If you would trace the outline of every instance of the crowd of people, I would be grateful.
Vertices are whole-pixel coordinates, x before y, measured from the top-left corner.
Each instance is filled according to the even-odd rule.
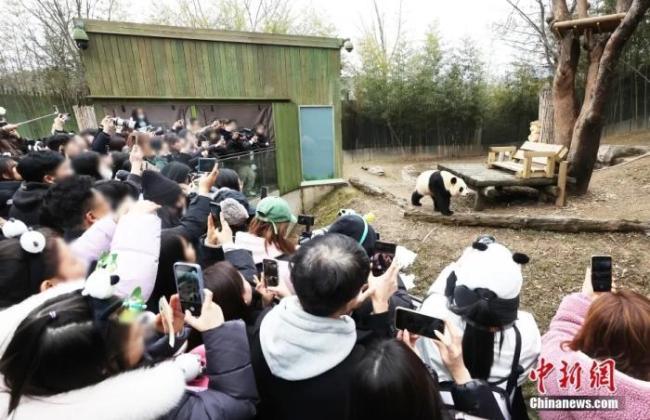
[[[200,158],[209,158],[229,161],[244,183],[244,191],[250,194],[257,178],[251,153],[271,148],[273,143],[264,124],[256,124],[253,129],[240,129],[235,119],[216,119],[206,126],[201,126],[196,118],[175,121],[168,129],[152,126],[142,108],[135,108],[130,119],[107,116],[102,120],[98,129],[90,129],[77,133],[67,131],[65,125],[69,118],[67,114],[60,114],[55,118],[49,137],[38,139],[24,139],[18,132],[18,126],[4,121],[0,121],[0,155],[14,160],[3,160],[0,166],[2,180],[19,180],[20,174],[11,172],[11,167],[15,166],[15,159],[23,156],[32,151],[51,150],[66,158],[76,173],[104,180],[125,177],[130,169],[129,152],[137,145],[142,152],[144,169],[162,170],[170,163],[182,164],[187,166],[175,165],[168,169],[178,178],[186,171],[188,175],[196,172]]]
[[[615,389],[579,389],[581,395],[611,395],[623,401],[620,411],[588,411],[589,418],[643,418],[650,403],[650,299],[632,291],[593,292],[588,276],[582,291],[565,297],[546,334],[542,337],[533,315],[520,309],[520,295],[525,286],[521,269],[530,257],[511,250],[491,236],[468,237],[467,248],[439,274],[422,302],[409,294],[402,275],[403,262],[396,256],[385,272],[372,273],[379,234],[366,218],[349,210],[311,235],[299,234],[295,216],[286,200],[271,195],[251,203],[237,171],[215,168],[197,176],[193,159],[242,147],[267,147],[263,126],[244,145],[234,138],[235,122],[219,121],[201,130],[194,120],[186,129],[178,122],[169,133],[150,135],[145,114],[136,109],[128,126],[133,131],[125,137],[116,135],[115,118],[104,118],[99,132],[64,133],[64,118],[58,117],[44,148],[30,147],[9,124],[0,129],[3,156],[0,161],[0,418],[25,419],[324,419],[436,419],[459,418],[519,419],[528,417],[521,386],[546,362],[591,364],[613,360]],[[178,292],[175,265],[198,264],[204,286],[200,311],[185,310]],[[430,339],[397,328],[394,319],[401,307],[443,320],[445,328]],[[574,396],[576,391],[552,379],[545,382],[551,395]],[[540,411],[540,418],[585,417],[584,412]],[[266,281],[264,265],[269,259],[277,263],[278,284]],[[207,146],[196,144],[208,132]]]

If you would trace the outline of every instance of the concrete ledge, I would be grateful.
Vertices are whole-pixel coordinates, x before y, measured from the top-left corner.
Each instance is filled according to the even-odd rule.
[[[334,179],[320,180],[308,181],[304,181],[300,183],[301,188],[307,187],[330,186],[343,186],[347,185],[347,180],[340,178],[336,178]]]

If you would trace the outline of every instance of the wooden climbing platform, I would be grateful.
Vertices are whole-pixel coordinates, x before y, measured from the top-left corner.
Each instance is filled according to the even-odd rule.
[[[627,13],[617,13],[608,15],[596,16],[555,22],[552,27],[556,31],[562,34],[567,31],[572,30],[581,33],[587,30],[591,30],[597,32],[611,32],[615,30]]]
[[[483,210],[485,203],[486,191],[490,188],[515,187],[530,187],[542,190],[552,190],[558,198],[557,205],[565,205],[565,191],[559,188],[557,184],[562,184],[562,179],[557,179],[564,177],[564,189],[566,182],[566,174],[561,173],[553,177],[540,177],[522,178],[517,176],[513,173],[497,169],[488,168],[484,163],[446,163],[442,164],[438,164],[438,169],[450,172],[463,179],[469,188],[476,191],[474,209],[477,210]]]

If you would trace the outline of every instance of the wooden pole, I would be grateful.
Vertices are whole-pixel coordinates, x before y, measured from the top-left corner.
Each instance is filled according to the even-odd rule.
[[[619,219],[591,219],[574,217],[552,216],[527,216],[500,214],[474,213],[455,213],[451,216],[444,216],[440,214],[425,213],[417,210],[405,210],[404,217],[409,220],[456,226],[484,227],[518,229],[525,229],[571,233],[586,232],[638,232],[650,235],[650,221],[646,221]]]

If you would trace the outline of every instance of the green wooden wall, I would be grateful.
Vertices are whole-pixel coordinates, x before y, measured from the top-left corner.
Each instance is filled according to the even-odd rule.
[[[11,123],[15,123],[28,120],[55,112],[53,106],[57,106],[60,112],[65,112],[70,113],[70,118],[67,122],[65,128],[72,131],[77,131],[77,125],[71,105],[66,101],[58,96],[36,92],[24,92],[0,89],[0,105],[6,109],[7,113],[6,118]],[[53,117],[48,117],[22,126],[17,129],[19,133],[23,138],[35,139],[51,135],[51,128],[53,121]]]
[[[273,103],[273,121],[276,138],[281,138],[287,147],[278,148],[276,145],[276,164],[278,180],[278,187],[282,193],[290,191],[300,185],[302,178],[298,109],[296,105],[292,103]]]
[[[335,39],[262,34],[233,33],[147,25],[93,21],[84,21],[89,38],[89,47],[82,54],[91,99],[178,100],[265,100],[274,102],[274,107],[281,115],[275,116],[277,160],[279,182],[284,192],[298,188],[301,182],[298,125],[296,105],[329,105],[334,106],[337,176],[341,176],[342,144],[340,89],[340,42]],[[286,106],[283,102],[292,103],[294,107]]]

